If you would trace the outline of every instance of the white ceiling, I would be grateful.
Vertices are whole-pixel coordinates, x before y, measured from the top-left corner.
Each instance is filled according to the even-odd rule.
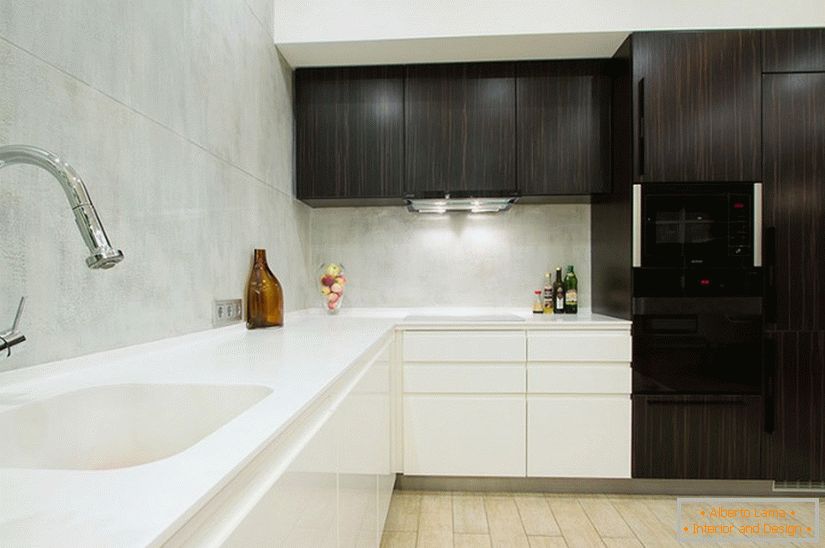
[[[629,33],[638,30],[804,27],[825,27],[825,0],[644,0],[346,0],[269,0],[274,2],[274,41],[291,66],[350,65],[493,60],[610,57]]]
[[[406,64],[430,62],[481,61],[524,59],[610,58],[627,36],[628,32],[602,32],[531,35],[491,36],[355,41],[343,42],[279,43],[278,48],[293,67],[312,66],[336,66],[382,64]]]

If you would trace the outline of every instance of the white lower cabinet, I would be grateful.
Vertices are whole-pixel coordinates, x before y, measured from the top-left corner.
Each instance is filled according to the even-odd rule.
[[[521,395],[428,395],[406,394],[404,398],[404,473],[412,475],[489,476],[525,476],[525,397]]]
[[[334,422],[330,420],[321,426],[300,451],[288,467],[255,504],[234,529],[225,541],[214,543],[204,539],[188,545],[218,545],[239,548],[253,546],[333,547],[337,544],[337,457],[336,446],[337,436]]]
[[[273,459],[261,464],[261,469],[249,482],[248,492],[239,493],[231,507],[215,512],[198,533],[182,545],[247,547],[252,546],[280,546],[316,548],[337,547],[378,547],[396,478],[391,462],[391,403],[391,371],[389,346],[358,375],[343,397],[329,396],[338,403],[325,404],[292,433],[282,449],[273,452]],[[285,459],[288,464],[281,474],[278,458]]]
[[[403,365],[403,472],[408,475],[629,478],[631,451],[631,338],[629,324],[618,327],[586,327],[556,326],[552,329],[408,332],[404,334]]]
[[[527,400],[527,475],[534,477],[559,477],[630,478],[631,404],[629,395],[528,395]]]

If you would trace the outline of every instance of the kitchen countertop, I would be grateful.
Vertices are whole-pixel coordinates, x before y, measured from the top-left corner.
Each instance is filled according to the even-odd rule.
[[[0,374],[0,411],[65,392],[98,385],[136,383],[256,384],[273,388],[273,393],[187,450],[167,458],[142,465],[110,470],[55,470],[0,468],[0,545],[147,545],[161,543],[185,522],[367,352],[383,344],[395,329],[567,329],[572,328],[629,329],[630,322],[586,312],[573,316],[545,316],[513,309],[344,309],[336,316],[326,316],[320,309],[288,313],[284,328],[247,331],[242,324],[32,367]],[[525,320],[474,322],[463,317],[475,315],[517,314]],[[454,317],[416,322],[403,321],[408,314]]]

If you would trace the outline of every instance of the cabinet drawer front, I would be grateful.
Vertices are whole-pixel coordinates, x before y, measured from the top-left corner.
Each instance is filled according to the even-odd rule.
[[[525,333],[521,331],[481,331],[477,332],[439,331],[426,331],[424,332],[409,332],[404,334],[403,355],[404,361],[425,361],[440,362],[449,361],[486,362],[511,362],[524,361],[526,354]]]
[[[528,439],[527,474],[532,477],[560,477],[629,478],[631,466],[631,402],[628,396],[529,396],[528,401],[527,435]]]
[[[605,364],[589,363],[554,363],[539,365],[531,365],[527,367],[528,392],[553,394],[564,393],[593,394],[630,394],[632,383],[632,375],[630,364],[617,362]]]
[[[486,364],[482,365],[447,363],[413,363],[404,365],[404,393],[516,393],[523,394],[525,390],[526,378],[524,362],[506,364]]]
[[[525,396],[429,396],[407,395],[404,399],[404,473],[410,475],[503,476],[514,476],[523,477],[525,473]]]
[[[532,332],[527,334],[528,361],[543,361],[562,362],[567,361],[614,362],[631,362],[631,337],[629,332],[619,332],[595,331],[581,332],[561,331],[559,332]]]

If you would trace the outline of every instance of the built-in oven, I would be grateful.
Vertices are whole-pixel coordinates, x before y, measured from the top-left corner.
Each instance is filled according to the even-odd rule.
[[[633,347],[633,394],[692,395],[720,394],[731,395],[762,394],[764,379],[762,357],[762,300],[758,297],[702,297],[696,298],[634,298]]]
[[[634,185],[633,193],[634,201],[634,268],[737,268],[761,266],[762,189],[760,183],[704,183],[674,184],[653,183],[644,185]]]
[[[761,431],[772,431],[772,375],[763,362],[762,185],[747,183],[648,183],[633,186],[633,460],[633,477],[749,479],[760,478]]]

